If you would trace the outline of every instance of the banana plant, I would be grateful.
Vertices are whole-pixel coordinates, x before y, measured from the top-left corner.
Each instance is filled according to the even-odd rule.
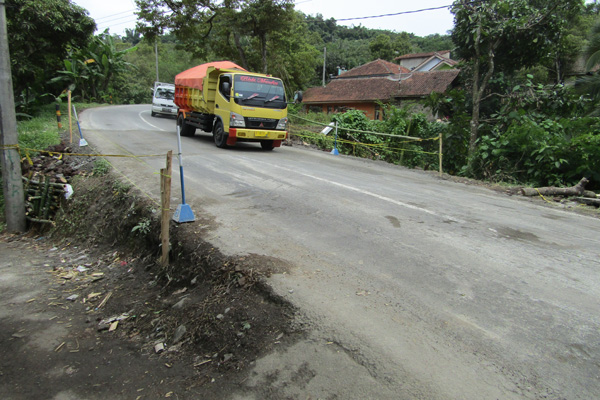
[[[58,72],[58,76],[52,79],[51,83],[60,82],[66,85],[73,84],[83,100],[98,100],[107,96],[116,77],[134,66],[124,60],[125,54],[137,50],[136,46],[122,50],[118,50],[112,37],[107,33],[95,36],[85,49],[72,49],[69,53],[69,57],[63,61],[64,69]]]

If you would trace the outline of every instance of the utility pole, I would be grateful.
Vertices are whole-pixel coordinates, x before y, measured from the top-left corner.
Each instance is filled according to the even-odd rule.
[[[8,232],[24,232],[26,228],[25,206],[23,186],[19,152],[17,148],[18,139],[12,81],[5,8],[4,0],[0,0],[0,150],[2,171],[3,191],[5,206],[5,215]]]
[[[155,40],[155,56],[156,74],[156,82],[159,82],[159,70],[158,47],[157,45],[158,41],[158,35],[157,38]]]
[[[323,87],[327,86],[326,85],[326,47],[325,46],[324,51],[323,72]]]

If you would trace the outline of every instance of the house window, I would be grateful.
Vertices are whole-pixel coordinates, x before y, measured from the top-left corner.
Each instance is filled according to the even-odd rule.
[[[331,114],[332,110],[332,107],[331,106],[327,106],[327,114]]]
[[[380,120],[381,118],[381,110],[379,104],[376,104],[374,107],[374,119],[376,120]]]

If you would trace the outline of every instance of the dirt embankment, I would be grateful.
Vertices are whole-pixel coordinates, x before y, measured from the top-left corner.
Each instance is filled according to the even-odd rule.
[[[57,393],[56,382],[67,385],[74,398],[93,398],[100,393],[128,398],[216,398],[243,380],[246,368],[262,355],[303,335],[294,322],[295,309],[272,293],[262,278],[282,268],[277,260],[256,256],[227,258],[203,239],[214,222],[196,214],[197,222],[178,225],[171,221],[171,262],[166,268],[159,265],[160,244],[157,205],[120,179],[108,173],[102,174],[92,158],[63,157],[47,154],[35,159],[28,171],[72,184],[73,194],[69,201],[63,198],[61,207],[53,218],[56,225],[34,224],[32,232],[24,237],[3,236],[7,251],[42,254],[43,264],[32,262],[30,273],[39,278],[41,291],[30,299],[4,298],[1,303],[15,311],[2,320],[5,332],[1,339],[4,352],[11,355],[0,366],[0,374],[5,382],[0,389],[9,398],[31,398]],[[24,357],[22,349],[31,350],[34,327],[20,316],[28,313],[39,316],[49,326],[68,321],[59,334],[49,337],[48,355]],[[48,369],[63,369],[57,374],[68,380],[52,377]],[[131,376],[145,370],[145,378]],[[34,375],[38,377],[33,389],[31,380]]]

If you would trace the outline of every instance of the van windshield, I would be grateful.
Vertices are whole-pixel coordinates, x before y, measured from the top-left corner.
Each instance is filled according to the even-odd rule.
[[[174,98],[174,92],[172,89],[162,88],[158,88],[155,93],[155,97],[159,99],[173,100]]]
[[[234,80],[234,85],[233,90],[235,103],[243,105],[282,109],[287,107],[284,87],[282,81],[274,78],[246,75],[235,75]]]

